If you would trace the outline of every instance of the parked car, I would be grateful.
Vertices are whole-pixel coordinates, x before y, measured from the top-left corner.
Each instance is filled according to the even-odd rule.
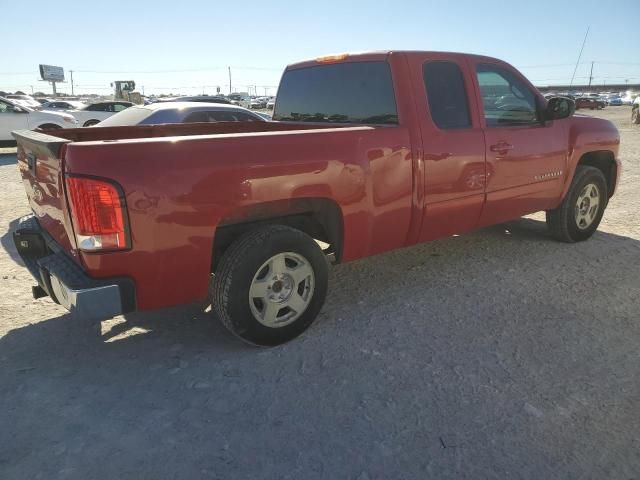
[[[603,109],[606,105],[605,101],[601,100],[600,98],[588,96],[583,96],[575,99],[575,108],[578,109],[585,108],[592,109]]]
[[[42,104],[42,108],[48,110],[75,110],[83,108],[87,106],[84,102],[71,100],[53,100],[46,103]]]
[[[54,101],[42,106],[44,110],[49,110],[64,111],[74,116],[82,126],[86,127],[95,125],[117,113],[122,111],[134,105],[132,102],[124,101],[111,101],[99,102],[91,104],[87,104],[79,101]]]
[[[163,102],[200,102],[209,103],[228,104],[232,104],[232,102],[220,96],[210,96],[204,95],[202,96],[185,96],[166,99],[161,99],[156,101]],[[149,103],[155,103],[154,101]]]
[[[266,105],[266,108],[272,110],[273,110],[275,106],[275,102],[276,98],[275,97],[271,97],[268,101]]]
[[[41,105],[43,105],[52,101],[54,100],[47,98],[36,98],[35,100]]]
[[[623,105],[622,98],[618,95],[611,95],[607,97],[607,104],[611,106],[619,106]]]
[[[621,101],[623,105],[633,105],[633,103],[636,97],[636,95],[630,92],[628,92],[623,96],[621,97]]]
[[[191,102],[159,102],[142,106],[134,106],[113,116],[96,126],[101,127],[143,125],[175,123],[216,122],[263,122],[267,120],[261,116],[244,108],[233,105],[227,105],[215,103]]]
[[[36,110],[40,109],[41,105],[39,102],[29,95],[15,94],[8,94],[5,98],[19,105],[28,107]]]
[[[228,98],[231,102],[232,104],[246,108],[250,108],[252,98],[248,95],[246,95],[238,94],[234,93],[229,95]]]
[[[7,99],[0,97],[0,141],[11,141],[14,139],[11,134],[13,130],[42,128],[43,129],[65,128],[77,126],[77,121],[73,116],[63,113],[46,112],[32,109],[23,105],[20,105]]]
[[[639,96],[637,97],[636,97],[633,104],[632,105],[632,112],[631,119],[633,124],[640,124],[640,96]]]
[[[537,89],[511,65],[490,57],[451,53],[390,51],[325,57],[288,66],[282,76],[273,122],[150,125],[62,130],[46,136],[17,130],[19,168],[34,216],[23,220],[15,232],[15,246],[38,283],[33,290],[35,297],[47,295],[84,318],[104,318],[135,310],[147,310],[209,299],[218,318],[233,334],[250,343],[271,346],[293,339],[311,326],[326,299],[329,261],[345,262],[545,211],[551,236],[568,243],[588,240],[596,230],[619,180],[619,133],[609,120],[575,115],[573,101],[558,96],[545,101]],[[126,109],[119,117],[146,117],[153,106]],[[46,175],[36,175],[39,164],[46,165]]]
[[[250,103],[250,108],[255,109],[262,109],[266,108],[268,99],[264,97],[257,97],[253,99],[252,99]]]

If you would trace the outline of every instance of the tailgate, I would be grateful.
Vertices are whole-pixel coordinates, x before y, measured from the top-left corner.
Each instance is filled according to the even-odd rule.
[[[71,252],[75,247],[72,243],[74,237],[69,217],[64,187],[63,166],[63,159],[65,147],[69,140],[38,132],[26,130],[19,130],[11,133],[17,141],[18,149],[17,155],[18,165],[31,209],[43,229],[67,252]],[[78,257],[71,255],[75,260]]]

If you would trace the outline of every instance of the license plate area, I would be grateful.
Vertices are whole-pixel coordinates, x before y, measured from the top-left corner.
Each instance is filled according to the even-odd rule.
[[[42,235],[36,232],[24,231],[19,230],[19,231],[14,232],[14,243],[17,249],[20,254],[38,258],[45,256],[48,254],[46,243]]]

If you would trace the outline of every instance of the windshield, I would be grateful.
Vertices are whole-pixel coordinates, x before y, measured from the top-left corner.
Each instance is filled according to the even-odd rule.
[[[382,61],[368,61],[315,66],[287,71],[283,76],[278,93],[278,100],[273,120],[342,123],[377,124],[398,124],[398,119],[389,63]]]
[[[97,124],[98,127],[115,126],[122,126],[137,125],[154,113],[154,110],[139,106],[133,106],[113,115]]]

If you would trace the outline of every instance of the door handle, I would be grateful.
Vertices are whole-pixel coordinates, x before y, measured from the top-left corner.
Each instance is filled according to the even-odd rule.
[[[506,142],[497,142],[499,143],[490,146],[490,149],[492,152],[505,153],[513,149],[515,147],[514,146]]]

